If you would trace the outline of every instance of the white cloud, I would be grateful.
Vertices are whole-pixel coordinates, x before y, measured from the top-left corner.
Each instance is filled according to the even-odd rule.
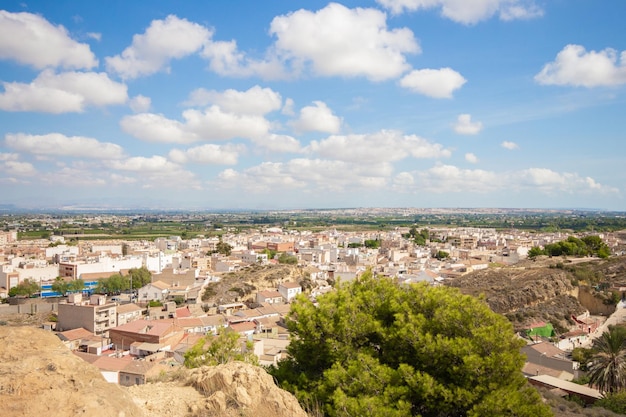
[[[557,55],[555,61],[546,64],[543,68],[535,77],[535,81],[544,85],[566,85],[590,87],[620,85],[626,83],[626,51],[622,51],[619,57],[615,50],[608,48],[598,52],[594,51],[587,52],[583,46],[570,44],[566,46]]]
[[[7,174],[20,177],[31,177],[37,174],[37,171],[31,163],[26,162],[22,162],[11,160],[0,163],[0,166]]]
[[[576,173],[561,173],[545,168],[531,168],[521,171],[515,174],[519,182],[519,187],[538,189],[545,193],[563,192],[568,193],[582,193],[597,192],[605,194],[619,194],[619,190],[616,188],[602,185],[598,183],[593,179],[589,177],[582,177]]]
[[[513,150],[519,149],[519,145],[514,142],[508,141],[503,141],[501,144],[502,147],[506,149]]]
[[[292,136],[287,135],[271,134],[266,135],[268,136],[253,139],[255,144],[260,147],[272,152],[289,153],[298,153],[302,152],[300,142]]]
[[[301,109],[300,112],[299,118],[291,123],[292,127],[298,132],[307,132],[314,131],[330,133],[338,133],[341,127],[342,120],[333,114],[331,109],[324,103],[320,101],[314,101],[312,106],[306,106]]]
[[[477,134],[481,131],[483,126],[481,122],[472,122],[470,114],[460,114],[457,119],[457,123],[453,126],[456,133],[464,135],[473,135]]]
[[[282,114],[286,115],[291,116],[295,115],[294,106],[294,100],[290,98],[287,98],[283,107],[281,111]]]
[[[195,106],[204,106],[210,104],[215,104],[225,111],[241,114],[263,115],[280,109],[282,105],[282,99],[280,94],[269,88],[263,88],[257,85],[245,91],[241,91],[230,89],[220,92],[213,90],[210,91],[202,88],[195,90],[191,93],[189,99],[185,104]]]
[[[501,189],[504,183],[503,178],[497,173],[478,169],[474,170],[468,169],[463,169],[450,165],[439,164],[426,171],[415,173],[417,188],[421,190],[436,193],[459,192],[477,192],[481,193],[495,191]]]
[[[466,153],[465,156],[465,160],[470,163],[475,164],[479,162],[478,158],[475,154],[471,153]]]
[[[88,32],[90,33],[87,33],[87,37],[88,37],[97,41],[101,41],[102,35],[101,33],[92,32]]]
[[[415,70],[404,76],[400,81],[401,86],[415,92],[435,98],[451,98],[454,91],[460,88],[466,83],[466,79],[459,73],[449,68],[442,68],[440,69],[429,69]]]
[[[169,152],[169,159],[178,164],[184,164],[189,162],[203,164],[228,165],[233,165],[237,164],[239,154],[246,148],[242,145],[224,145],[207,144],[200,146],[184,150],[174,149]]]
[[[97,66],[98,62],[88,45],[74,41],[63,26],[55,26],[42,17],[31,13],[11,13],[0,9],[0,59],[10,59],[40,69],[47,67],[61,67],[69,69],[89,69]]]
[[[234,77],[243,77],[258,76],[264,79],[284,79],[291,77],[285,71],[283,64],[277,56],[270,52],[264,59],[253,59],[248,57],[237,49],[237,45],[235,41],[216,41],[207,43],[201,53],[202,56],[210,61],[209,66],[210,69],[220,75]]]
[[[507,21],[517,19],[528,19],[542,16],[544,11],[531,0],[376,0],[379,4],[391,10],[395,15],[407,11],[414,11],[422,9],[440,8],[442,16],[457,22],[465,24],[474,24],[480,21],[488,19],[497,14],[499,14],[500,19]]]
[[[238,188],[250,193],[266,193],[281,189],[299,189],[305,193],[336,192],[354,191],[356,189],[366,190],[379,189],[385,187],[392,172],[392,167],[388,164],[382,163],[377,165],[355,164],[334,160],[297,158],[286,162],[265,162],[239,172],[232,169],[225,170],[218,176],[218,186],[226,188]]]
[[[160,114],[146,113],[135,114],[121,118],[120,125],[123,131],[137,138],[148,142],[169,143],[178,143],[182,144],[194,142],[198,139],[194,134],[186,131],[183,124],[175,120],[171,120]]]
[[[58,74],[51,70],[43,70],[32,83],[28,84],[13,82],[3,82],[4,92],[0,94],[0,109],[10,111],[37,111],[58,114],[68,112],[83,112],[87,106],[102,106],[120,104],[127,102],[127,86],[109,79],[106,73],[84,72],[66,72]]]
[[[211,39],[212,32],[203,26],[170,14],[165,20],[153,20],[150,25],[143,34],[134,35],[131,46],[127,47],[120,55],[106,58],[107,70],[117,72],[124,80],[152,74],[162,70],[169,71],[170,60],[182,58],[197,52]]]
[[[151,98],[141,95],[137,95],[131,99],[129,104],[132,111],[136,113],[145,113],[150,109],[151,105]]]
[[[394,190],[403,192],[462,193],[482,193],[497,192],[506,190],[525,191],[536,191],[547,195],[580,193],[581,194],[600,194],[619,195],[619,190],[613,187],[608,187],[598,183],[590,177],[582,177],[575,173],[560,173],[544,168],[532,168],[518,171],[498,172],[475,169],[463,169],[450,165],[439,164],[425,171],[403,172],[396,175],[393,182]]]
[[[202,140],[210,141],[243,138],[254,140],[265,137],[269,132],[270,124],[265,118],[255,115],[237,114],[224,112],[217,106],[212,106],[202,111],[191,109],[185,110],[182,115],[184,122],[169,119],[162,115],[147,113],[126,116],[121,120],[120,125],[124,131],[139,139],[151,142],[170,143],[177,143],[184,144]]]
[[[19,155],[15,153],[0,153],[0,162],[7,161],[15,161],[19,159]]]
[[[308,149],[324,158],[333,159],[356,163],[371,164],[382,162],[392,162],[410,157],[417,158],[448,158],[452,153],[439,144],[433,143],[414,135],[404,135],[396,131],[384,130],[373,134],[363,135],[356,134],[343,136],[335,135],[321,141],[312,141]]]
[[[360,8],[350,9],[338,3],[331,3],[316,12],[302,9],[286,15],[276,17],[272,20],[269,32],[277,38],[275,46],[278,55],[283,59],[291,62],[294,68],[300,68],[305,64],[310,64],[314,73],[323,76],[341,76],[350,77],[363,76],[372,80],[383,80],[398,77],[409,68],[404,54],[420,52],[420,48],[411,31],[407,28],[388,30],[386,22],[386,15],[379,10]]]
[[[16,134],[8,134],[4,137],[6,146],[19,151],[41,156],[51,155],[84,158],[93,158],[106,160],[123,158],[124,154],[122,147],[114,143],[100,142],[95,139],[86,137],[74,136],[69,137],[59,133],[52,133],[44,135],[31,135],[20,133]]]
[[[239,137],[244,138],[252,139],[265,136],[269,132],[270,124],[266,119],[260,116],[256,115],[236,114],[222,111],[220,107],[214,105],[202,111],[190,109],[183,112],[183,117],[185,120],[185,128],[193,133],[203,140],[225,140]]]

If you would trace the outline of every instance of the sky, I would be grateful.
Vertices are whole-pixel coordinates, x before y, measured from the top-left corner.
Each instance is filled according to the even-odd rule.
[[[579,208],[626,211],[626,1],[618,0],[387,0],[328,2],[313,0],[151,1],[2,1],[0,9],[0,203],[29,208],[140,208],[198,210],[381,207]]]

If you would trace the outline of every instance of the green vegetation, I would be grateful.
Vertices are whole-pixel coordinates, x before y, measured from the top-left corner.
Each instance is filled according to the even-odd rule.
[[[30,297],[40,291],[40,288],[38,284],[34,282],[31,282],[27,279],[26,279],[14,287],[9,290],[8,294],[10,297],[21,296],[25,296]]]
[[[253,351],[253,345],[251,341],[246,341],[245,344],[241,343],[241,336],[236,332],[229,329],[221,329],[216,337],[212,334],[208,334],[200,340],[184,354],[184,365],[188,368],[194,368],[202,366],[214,366],[234,361],[241,361],[257,365],[258,359]]]
[[[428,229],[423,229],[418,232],[416,226],[412,226],[408,233],[404,235],[405,238],[413,240],[414,243],[421,246],[426,246],[426,241],[430,239],[429,233]]]
[[[139,268],[131,268],[128,272],[128,276],[125,276],[119,273],[114,274],[107,278],[100,280],[95,290],[96,292],[104,294],[117,294],[132,289],[138,289],[151,282],[151,273],[147,268],[143,267]]]
[[[591,384],[594,385],[602,392],[614,393],[626,391],[626,328],[613,326],[609,326],[609,330],[605,332],[599,337],[595,339],[592,348],[593,354],[588,374]]]
[[[610,248],[605,244],[599,236],[593,236],[586,236],[581,239],[571,236],[566,240],[547,245],[542,249],[538,247],[534,247],[529,250],[528,256],[532,259],[539,255],[558,256],[574,256],[578,257],[591,256],[596,256],[602,258],[608,258],[610,255]]]
[[[515,338],[512,326],[503,316],[493,313],[483,301],[464,295],[452,288],[423,285],[400,287],[388,278],[375,278],[368,271],[360,279],[347,283],[340,283],[336,291],[319,297],[317,306],[302,296],[292,305],[288,327],[293,337],[288,349],[290,357],[269,370],[281,386],[296,395],[302,404],[318,404],[326,416],[519,416],[551,416],[550,408],[543,404],[537,391],[528,385],[520,370],[525,361],[519,350],[523,342]]]
[[[298,263],[298,259],[296,256],[288,254],[284,252],[279,255],[278,259],[277,259],[279,263],[283,264],[287,264],[294,265]]]
[[[340,210],[303,210],[296,212],[252,212],[184,213],[180,212],[158,213],[120,213],[104,216],[98,221],[74,212],[47,214],[6,214],[0,221],[0,227],[6,230],[14,229],[14,224],[18,224],[18,240],[39,239],[51,236],[62,236],[68,241],[100,239],[153,240],[159,237],[180,236],[189,239],[201,236],[209,237],[218,236],[226,232],[236,232],[262,225],[278,225],[287,229],[319,231],[332,227],[343,231],[391,230],[397,227],[411,227],[409,238],[422,245],[428,238],[426,227],[441,226],[458,226],[502,229],[515,229],[543,232],[586,232],[597,233],[626,229],[626,215],[617,212],[577,211],[551,212],[543,211],[503,210],[499,212],[481,212],[477,210],[461,210],[457,213],[446,213],[433,210],[409,216],[393,212],[385,213],[373,210],[370,214],[361,210],[357,213],[349,209]]]
[[[619,391],[621,392],[611,393],[607,394],[605,397],[595,402],[593,406],[601,407],[612,411],[621,415],[626,414],[626,391]]]
[[[60,277],[57,277],[53,283],[51,288],[53,292],[54,291],[59,293],[64,296],[68,293],[79,292],[83,290],[85,286],[83,279],[78,279],[70,281],[66,281]]]

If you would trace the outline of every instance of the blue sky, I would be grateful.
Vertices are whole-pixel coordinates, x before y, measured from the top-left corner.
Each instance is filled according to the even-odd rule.
[[[395,0],[327,2],[315,1],[57,1],[3,2],[0,14],[0,187],[2,203],[28,207],[145,207],[161,209],[267,209],[365,207],[489,207],[626,209],[626,31],[623,26],[626,4],[623,0]]]

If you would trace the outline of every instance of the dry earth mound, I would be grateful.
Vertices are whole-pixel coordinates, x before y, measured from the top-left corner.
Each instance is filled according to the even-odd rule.
[[[160,382],[130,387],[123,387],[106,382],[98,369],[71,353],[53,333],[28,326],[0,326],[0,401],[3,417],[43,416],[66,417],[80,416],[89,417],[198,417],[220,416],[287,417],[307,417],[294,396],[275,385],[273,378],[260,367],[235,362],[215,367],[205,367],[192,370],[181,369],[175,373],[176,380],[169,382]]]
[[[550,268],[496,268],[478,271],[461,277],[451,282],[450,286],[458,287],[463,293],[475,296],[484,296],[487,303],[493,311],[507,316],[512,322],[517,331],[523,329],[533,322],[542,321],[547,321],[562,329],[566,329],[572,324],[567,321],[572,314],[577,315],[586,311],[575,296],[576,290],[572,283],[572,278],[569,272],[560,269]]]
[[[191,370],[182,369],[176,376],[176,381],[139,385],[126,388],[133,398],[150,416],[187,417],[307,417],[294,396],[276,386],[272,377],[259,367],[238,362],[232,362],[214,367],[207,366]]]
[[[88,417],[144,417],[142,410],[137,407],[130,396],[117,385],[107,383],[96,368],[72,354],[53,333],[29,327],[4,327],[0,328],[0,404],[2,404],[2,415],[7,417],[38,416],[73,417],[78,415]]]
[[[284,264],[276,265],[258,265],[254,264],[237,271],[221,274],[221,279],[219,282],[211,283],[207,286],[206,293],[202,300],[204,303],[213,304],[222,304],[236,302],[254,301],[254,295],[257,291],[270,290],[276,290],[280,282],[289,281],[297,282],[306,287],[306,282],[308,278],[302,271],[294,265],[288,265]]]

